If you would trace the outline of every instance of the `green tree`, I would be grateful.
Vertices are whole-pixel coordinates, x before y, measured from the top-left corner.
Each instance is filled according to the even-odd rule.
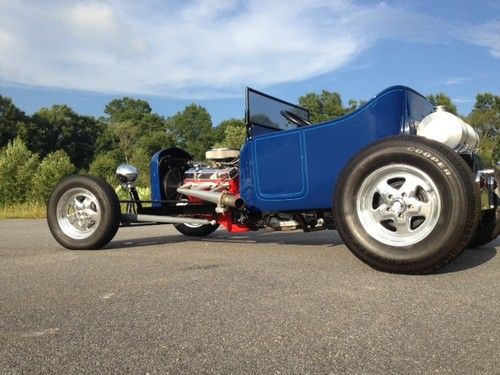
[[[166,123],[164,118],[155,113],[151,113],[144,116],[139,123],[142,133],[144,134],[161,131],[166,132]]]
[[[457,108],[450,98],[445,94],[443,93],[438,93],[434,95],[433,94],[429,95],[428,96],[427,98],[437,106],[444,106],[446,110],[446,111],[458,116]]]
[[[0,148],[5,146],[16,137],[17,133],[17,129],[18,123],[22,122],[26,122],[28,118],[24,113],[15,106],[10,98],[0,95]]]
[[[68,105],[55,105],[50,108],[42,108],[32,116],[32,120],[22,132],[22,137],[27,143],[31,150],[39,153],[43,157],[50,153],[61,149],[65,151],[70,158],[72,163],[79,169],[88,167],[93,158],[95,145],[98,138],[103,129],[102,124],[94,118],[89,116],[82,116],[75,113]]]
[[[124,156],[126,163],[129,163],[134,149],[135,144],[140,134],[140,129],[131,121],[127,120],[127,121],[112,123],[109,126],[109,128],[114,137],[118,140],[118,147]]]
[[[245,124],[243,120],[235,119],[231,119],[221,122],[214,130],[214,139],[218,141],[215,143],[214,147],[226,147],[236,149],[240,149],[244,143],[246,139],[246,128]]]
[[[30,189],[32,179],[37,169],[39,162],[38,155],[31,152],[22,140],[17,138],[9,143],[0,155],[0,204],[22,203],[27,200]]]
[[[206,150],[210,149],[214,142],[213,135],[212,123],[210,115],[206,109],[193,103],[185,108],[182,112],[179,112],[167,121],[167,129],[176,141],[177,146],[189,152],[196,160],[204,160]]]
[[[163,149],[176,146],[176,143],[172,135],[163,130],[161,131],[155,131],[142,135],[139,139],[136,144],[137,148],[144,150],[150,157],[157,152]]]
[[[477,94],[475,104],[472,111],[466,120],[470,124],[477,130],[480,136],[480,141],[479,154],[489,163],[493,165],[500,161],[500,96],[494,95],[490,93]]]
[[[27,146],[31,150],[37,153],[43,157],[57,150],[58,145],[56,143],[58,138],[60,137],[56,128],[54,128],[50,122],[42,119],[42,118],[35,115],[26,121],[20,122],[17,125],[17,135]]]
[[[150,180],[150,162],[151,154],[145,150],[137,146],[134,150],[132,157],[132,164],[137,167],[139,171],[139,175],[137,183],[137,186],[144,187],[149,186]]]
[[[366,100],[360,100],[350,99],[348,102],[348,106],[346,109],[346,114],[354,111],[365,104],[366,104]]]
[[[89,173],[104,178],[107,182],[113,186],[117,186],[119,183],[116,177],[116,169],[122,161],[118,158],[112,152],[108,152],[97,155],[90,165],[89,169]]]
[[[163,118],[156,114],[152,113],[152,109],[148,102],[140,99],[135,99],[127,97],[124,97],[119,99],[115,99],[106,105],[104,112],[108,115],[107,119],[109,123],[131,122],[141,129],[141,133],[153,131],[165,130],[165,122]]]
[[[127,97],[122,98],[113,100],[105,106],[104,112],[109,116],[109,122],[114,123],[112,122],[135,121],[141,121],[144,116],[150,114],[152,110],[148,102],[139,99],[135,99]]]
[[[62,149],[49,154],[43,159],[38,167],[36,172],[33,177],[31,185],[30,201],[46,202],[51,192],[58,182],[64,177],[69,175],[75,171],[75,167],[71,162],[69,157]]]
[[[340,117],[346,114],[349,111],[343,107],[340,93],[323,90],[320,95],[312,92],[300,97],[299,98],[299,105],[309,110],[310,112],[310,121],[313,123],[318,123]]]
[[[486,132],[480,135],[480,142],[479,146],[478,153],[482,158],[485,162],[485,166],[492,167],[496,165],[500,162],[500,136],[491,132]]]
[[[121,162],[131,162],[133,154],[136,148],[140,148],[152,154],[162,148],[174,144],[173,139],[167,132],[164,118],[152,112],[151,107],[147,101],[126,97],[113,100],[105,106],[105,113],[109,116],[103,119],[106,125],[97,142],[96,147],[96,155],[107,152],[112,152],[114,157],[121,156]]]
[[[490,130],[497,133],[500,132],[500,96],[494,95],[490,93],[485,93],[476,95],[476,101],[472,111],[468,118],[472,122],[474,122],[474,126],[478,129]]]
[[[109,152],[113,152],[120,156],[120,159],[124,160],[124,156],[119,149],[119,139],[115,135],[112,129],[107,122],[102,122],[103,126],[103,130],[100,134],[96,141],[94,155],[96,157],[101,154]]]

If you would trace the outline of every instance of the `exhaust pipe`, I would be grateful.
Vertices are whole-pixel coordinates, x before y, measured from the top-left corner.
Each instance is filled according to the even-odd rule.
[[[178,188],[177,192],[183,195],[198,198],[206,201],[211,202],[223,207],[231,207],[239,209],[243,209],[246,205],[245,200],[237,196],[232,195],[227,192],[213,192],[201,190],[197,190],[184,188]]]
[[[217,224],[215,220],[210,220],[195,218],[185,217],[181,217],[163,216],[155,215],[133,214],[121,214],[121,221],[126,223],[147,222],[163,223],[172,224],[180,223],[189,224],[197,224],[206,225],[208,224],[213,225]]]

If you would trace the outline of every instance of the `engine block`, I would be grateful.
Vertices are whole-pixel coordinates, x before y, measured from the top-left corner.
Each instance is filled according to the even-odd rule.
[[[234,167],[225,167],[219,168],[197,166],[190,168],[184,172],[184,177],[182,187],[186,187],[203,190],[217,191],[228,190],[230,189],[230,181],[233,181],[237,179],[239,174],[238,168]]]

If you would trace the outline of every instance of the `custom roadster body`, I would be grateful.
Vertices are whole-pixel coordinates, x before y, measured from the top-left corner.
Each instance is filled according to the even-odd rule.
[[[348,248],[359,258],[373,267],[387,272],[408,273],[429,273],[451,261],[467,247],[483,245],[496,238],[498,200],[493,169],[485,169],[475,151],[479,141],[477,133],[459,118],[433,105],[430,101],[410,88],[395,85],[383,91],[351,114],[319,124],[311,124],[306,109],[248,88],[246,94],[246,111],[247,139],[241,150],[215,149],[207,151],[205,163],[194,162],[187,152],[178,148],[164,149],[153,155],[151,162],[151,201],[140,201],[134,186],[138,171],[131,165],[118,166],[117,176],[130,193],[130,200],[120,202],[111,186],[95,176],[71,176],[61,181],[50,197],[48,207],[48,224],[56,240],[68,249],[97,249],[111,241],[119,226],[136,225],[143,222],[173,224],[179,232],[189,236],[207,236],[221,225],[231,232],[243,232],[261,229],[313,231],[336,228]],[[121,213],[120,203],[128,207]]]

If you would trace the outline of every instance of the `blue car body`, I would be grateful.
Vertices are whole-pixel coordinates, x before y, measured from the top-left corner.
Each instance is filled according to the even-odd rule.
[[[240,157],[240,192],[250,209],[264,212],[277,211],[323,209],[332,208],[332,194],[339,175],[349,160],[363,148],[380,139],[398,134],[411,132],[412,125],[433,111],[433,103],[412,89],[401,86],[394,86],[383,91],[353,113],[338,119],[315,125],[270,133],[252,135],[244,145]]]
[[[341,118],[314,125],[285,129],[278,129],[251,122],[251,110],[247,93],[247,110],[248,136],[240,155],[240,194],[247,204],[248,210],[262,212],[328,209],[332,207],[332,196],[338,177],[350,159],[362,149],[379,139],[400,134],[414,134],[414,124],[420,121],[433,110],[434,106],[428,99],[410,88],[402,86],[393,86],[381,92],[357,110]],[[152,157],[151,169],[152,200],[161,200],[161,178],[158,165],[163,155],[161,151]],[[286,108],[291,108],[292,104],[277,100]]]

